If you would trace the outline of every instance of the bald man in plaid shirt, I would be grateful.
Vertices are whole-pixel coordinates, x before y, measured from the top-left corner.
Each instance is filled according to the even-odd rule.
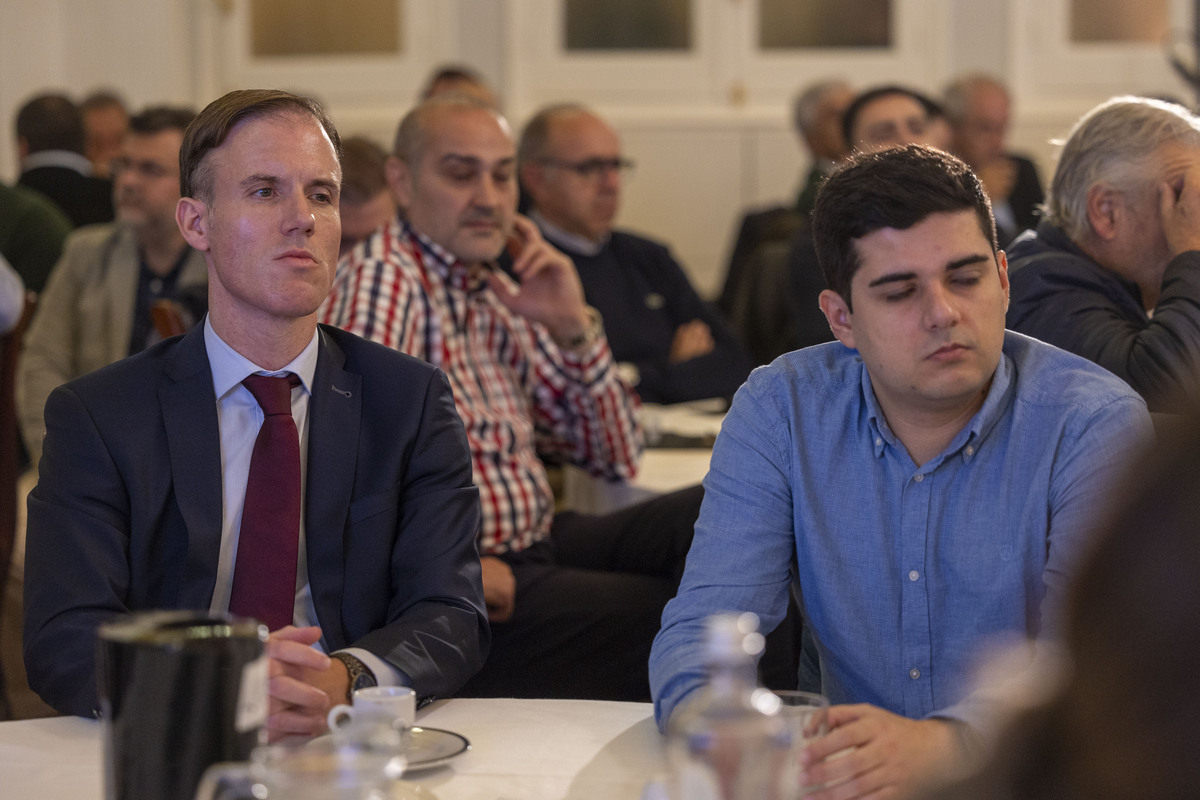
[[[480,487],[483,521],[480,543],[486,599],[493,630],[492,652],[482,672],[461,692],[466,695],[648,700],[646,662],[662,609],[676,589],[702,495],[698,486],[603,516],[553,512],[553,497],[541,459],[572,463],[612,480],[633,478],[642,446],[635,395],[619,376],[597,311],[587,306],[573,262],[543,240],[532,222],[517,215],[516,151],[508,124],[495,110],[468,97],[452,96],[424,102],[402,119],[388,168],[389,186],[405,212],[374,233],[344,260],[322,315],[325,321],[431,362],[447,372],[472,450],[474,482]],[[494,264],[506,247],[512,259],[511,277]]]

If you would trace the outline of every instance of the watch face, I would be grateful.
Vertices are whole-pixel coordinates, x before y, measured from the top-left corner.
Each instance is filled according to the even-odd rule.
[[[352,687],[352,691],[356,691],[360,689],[376,686],[377,682],[370,674],[362,673],[355,677]]]

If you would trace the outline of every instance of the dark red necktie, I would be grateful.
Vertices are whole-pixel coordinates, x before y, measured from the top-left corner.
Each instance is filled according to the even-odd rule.
[[[264,411],[264,419],[252,451],[240,529],[229,609],[232,614],[256,618],[272,631],[293,623],[301,502],[301,476],[298,432],[291,413],[291,388],[301,385],[298,376],[274,377],[255,374],[242,381]]]

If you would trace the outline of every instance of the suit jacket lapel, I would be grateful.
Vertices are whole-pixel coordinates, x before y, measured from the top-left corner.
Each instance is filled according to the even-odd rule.
[[[187,540],[187,562],[182,583],[180,602],[183,607],[206,608],[211,602],[218,564],[222,523],[222,487],[219,432],[212,376],[203,337],[203,324],[198,324],[183,338],[166,367],[167,380],[159,392],[170,458],[175,498],[184,521]]]
[[[344,538],[354,482],[361,416],[361,376],[344,370],[345,355],[331,337],[320,331],[320,347],[308,414],[308,459],[305,520],[307,565],[311,592],[326,646],[331,649],[345,645],[346,639],[342,619],[343,556]]]

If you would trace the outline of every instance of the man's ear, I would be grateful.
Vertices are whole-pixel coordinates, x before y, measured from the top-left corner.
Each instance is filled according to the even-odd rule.
[[[1108,183],[1096,183],[1088,189],[1086,197],[1086,207],[1088,222],[1097,237],[1105,241],[1111,241],[1117,234],[1119,218],[1124,208],[1124,197]]]
[[[193,249],[203,252],[209,250],[208,231],[208,218],[209,210],[206,204],[199,200],[189,197],[183,197],[178,201],[176,211],[176,222],[185,240]]]
[[[403,160],[394,155],[389,157],[385,163],[385,174],[387,183],[393,198],[398,205],[403,208],[409,207],[411,199],[411,193],[410,174],[408,166]]]
[[[826,318],[833,333],[840,342],[851,349],[856,348],[852,325],[852,313],[846,301],[837,292],[827,289],[821,292],[819,296],[819,305]]]
[[[1008,271],[1008,265],[1006,253],[1002,250],[997,250],[996,255],[998,274],[1004,296],[1004,305],[1006,313],[1009,306],[1010,296],[1010,285]]]

